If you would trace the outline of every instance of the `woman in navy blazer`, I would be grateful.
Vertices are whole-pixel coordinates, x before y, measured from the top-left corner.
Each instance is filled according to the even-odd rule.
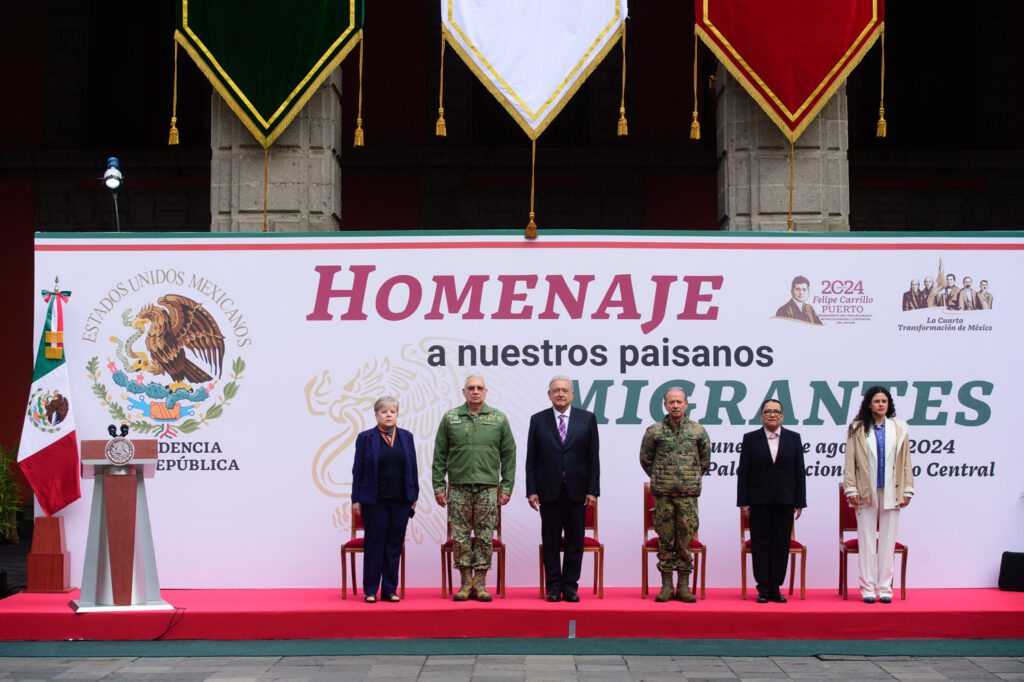
[[[413,515],[419,491],[415,446],[411,432],[396,427],[399,403],[393,396],[382,396],[373,404],[377,426],[359,434],[356,439],[351,500],[353,515],[361,514],[364,526],[364,557],[363,576],[364,600],[373,604],[379,587],[382,601],[397,603],[398,569],[408,521]]]

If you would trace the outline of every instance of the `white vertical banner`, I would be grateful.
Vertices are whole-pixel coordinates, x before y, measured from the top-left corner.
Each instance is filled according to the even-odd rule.
[[[482,2],[478,0],[441,0],[442,23],[446,40],[532,140],[538,137],[622,36],[627,15],[627,0],[528,0],[513,2]]]
[[[548,406],[547,382],[556,373],[574,378],[577,406],[597,413],[602,447],[601,541],[606,545],[606,586],[639,586],[643,473],[637,458],[644,428],[663,416],[660,397],[672,385],[688,390],[691,416],[705,426],[713,443],[712,465],[700,497],[701,539],[708,546],[710,587],[738,587],[740,547],[735,471],[742,434],[759,427],[758,406],[768,396],[783,402],[786,427],[799,432],[807,448],[808,508],[796,525],[797,538],[808,546],[808,588],[837,587],[837,518],[846,431],[866,387],[881,383],[892,391],[897,416],[910,422],[916,496],[900,519],[899,540],[910,547],[910,587],[978,587],[995,585],[1001,551],[1024,547],[1023,463],[1010,446],[1023,413],[1018,330],[1024,307],[1013,286],[1023,261],[1024,236],[1014,233],[885,235],[779,234],[551,234],[537,243],[499,232],[379,235],[303,235],[37,236],[37,289],[54,271],[75,285],[76,305],[66,308],[64,335],[80,439],[106,438],[108,424],[129,423],[134,438],[157,438],[162,465],[147,489],[162,586],[174,588],[340,587],[339,544],[349,538],[351,470],[355,436],[375,424],[371,405],[383,393],[400,398],[399,425],[414,433],[422,494],[407,537],[409,586],[436,587],[446,516],[434,501],[429,479],[434,436],[443,412],[461,401],[461,382],[471,372],[486,377],[489,403],[508,414],[519,449],[515,490],[502,512],[511,586],[536,586],[540,521],[524,498],[525,439],[530,415]],[[82,558],[92,484],[83,480],[83,500],[65,509],[71,555]],[[591,580],[591,564],[584,561],[582,587]]]

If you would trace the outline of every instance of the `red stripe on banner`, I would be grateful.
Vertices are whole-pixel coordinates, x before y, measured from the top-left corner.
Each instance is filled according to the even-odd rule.
[[[99,252],[258,251],[369,250],[403,250],[511,248],[546,249],[563,248],[582,249],[653,249],[700,250],[752,250],[891,251],[938,250],[969,251],[1024,251],[1024,243],[897,243],[893,244],[873,243],[829,243],[825,242],[775,243],[753,242],[706,243],[702,242],[546,242],[461,242],[357,243],[226,244],[82,245],[36,245],[36,252]]]
[[[76,432],[72,431],[48,446],[19,462],[21,468],[34,492],[41,507],[47,515],[52,515],[81,497],[79,474],[79,462]]]

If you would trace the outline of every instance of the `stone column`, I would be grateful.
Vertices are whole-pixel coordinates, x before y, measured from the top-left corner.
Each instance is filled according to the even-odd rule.
[[[719,65],[716,77],[719,89],[717,108],[718,189],[719,224],[724,230],[786,231],[789,199],[789,141],[725,68]],[[845,82],[796,141],[793,192],[793,230],[849,231],[848,115]]]
[[[339,230],[341,212],[341,72],[338,68],[310,99],[302,110],[268,150],[267,227],[268,232],[309,231]],[[211,141],[211,232],[260,232],[263,228],[264,183],[264,153],[260,145],[215,91],[212,96]]]

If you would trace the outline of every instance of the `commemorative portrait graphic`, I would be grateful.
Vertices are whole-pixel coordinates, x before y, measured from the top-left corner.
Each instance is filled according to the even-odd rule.
[[[901,311],[908,311],[929,308],[938,308],[950,311],[992,310],[994,297],[990,291],[988,279],[980,279],[975,289],[975,278],[970,275],[963,275],[959,286],[956,272],[945,272],[943,259],[939,257],[937,274],[935,278],[927,274],[922,280],[914,279],[910,281],[909,289],[902,294]]]
[[[790,299],[776,310],[775,318],[795,321],[818,326],[824,324],[809,301],[810,289],[810,282],[806,276],[798,275],[792,280],[790,290]]]

